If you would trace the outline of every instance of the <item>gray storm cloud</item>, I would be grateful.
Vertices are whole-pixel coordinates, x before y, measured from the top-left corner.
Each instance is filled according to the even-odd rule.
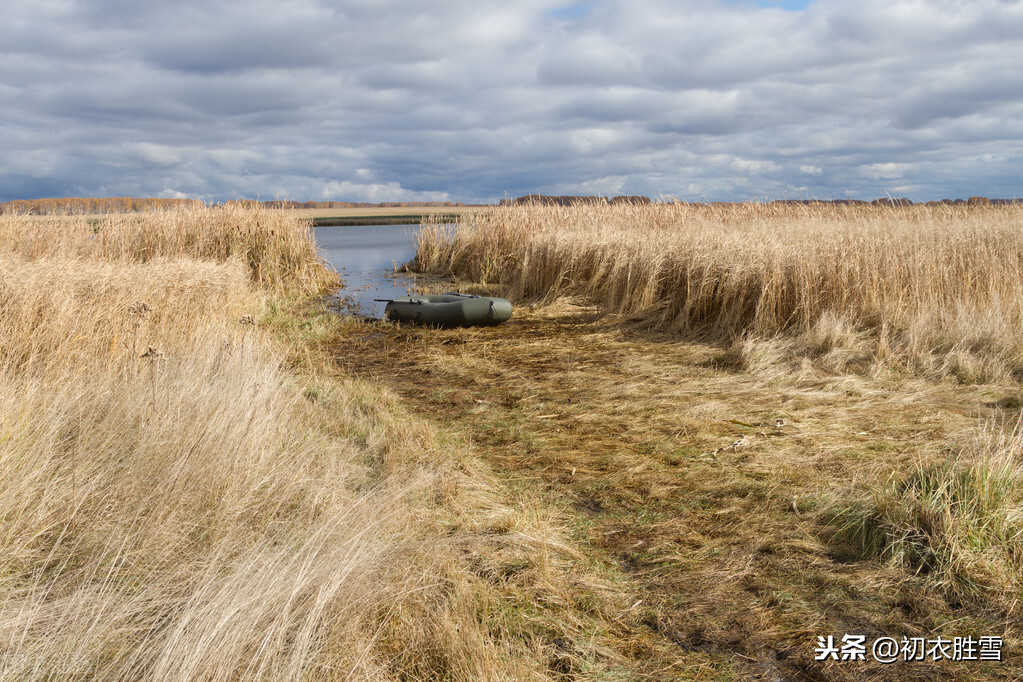
[[[236,2],[208,0],[171,3],[82,0],[0,1],[8,25],[0,43],[0,199],[99,194],[361,200],[491,200],[532,192],[670,195],[697,200],[905,195],[918,200],[975,195],[1018,197],[1023,165],[1023,3],[1006,1],[818,0],[797,11],[749,1],[692,2],[641,0],[580,3],[482,0],[478,2]]]

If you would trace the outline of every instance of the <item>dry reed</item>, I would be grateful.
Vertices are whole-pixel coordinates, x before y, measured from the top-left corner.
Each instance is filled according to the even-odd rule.
[[[278,291],[291,290],[317,291],[338,281],[319,261],[311,236],[313,231],[309,222],[284,209],[228,203],[220,206],[188,205],[171,210],[142,213],[113,214],[102,217],[76,216],[37,217],[0,215],[0,254],[14,254],[29,260],[37,260],[51,256],[92,258],[115,262],[144,262],[157,258],[189,258],[223,262],[237,257],[248,265],[258,285]]]
[[[671,203],[648,206],[536,206],[489,211],[464,218],[454,230],[428,225],[421,233],[414,268],[455,273],[474,280],[500,281],[509,295],[521,299],[548,299],[562,295],[584,296],[610,312],[639,318],[658,329],[716,339],[767,338],[781,334],[798,340],[803,352],[826,353],[837,346],[864,349],[876,360],[896,359],[926,373],[951,374],[968,381],[1023,371],[1023,212],[1020,207],[883,207],[743,204],[710,206]]]
[[[496,507],[484,477],[471,478],[447,465],[430,433],[374,388],[353,382],[327,385],[315,401],[284,368],[282,343],[262,323],[283,296],[314,292],[335,279],[318,261],[307,225],[279,212],[228,207],[111,217],[107,219],[0,217],[0,575],[0,679],[392,679],[410,672],[454,679],[504,678],[543,671],[543,655],[488,629],[480,616],[500,598],[484,585],[467,604],[451,586],[467,578],[457,529],[461,516]],[[516,541],[489,530],[486,535],[514,549]]]
[[[451,228],[425,225],[413,268],[454,273],[478,281],[498,281],[509,297],[536,301],[571,295],[599,304],[605,312],[629,316],[657,329],[728,343],[754,377],[765,377],[817,359],[834,368],[849,368],[840,358],[857,358],[865,369],[901,367],[935,377],[952,377],[964,381],[1023,379],[1023,210],[1019,207],[948,206],[883,207],[751,204],[708,206],[675,203],[649,206],[524,207],[480,213]],[[878,474],[865,488],[845,491],[821,516],[837,529],[837,539],[853,543],[864,556],[880,558],[922,575],[953,600],[972,601],[1018,617],[1023,573],[1023,487],[1020,476],[1021,431],[988,425],[977,447],[965,448],[955,457],[932,457],[907,471],[891,472],[889,462],[877,461]]]
[[[223,680],[243,672],[264,678],[323,664],[322,622],[351,622],[354,647],[340,656],[356,671],[372,640],[357,625],[365,609],[387,604],[386,590],[375,596],[359,586],[383,572],[395,546],[369,539],[388,528],[388,494],[367,497],[359,488],[365,477],[356,443],[318,434],[318,417],[281,375],[275,350],[236,322],[241,312],[259,311],[261,304],[242,265],[160,260],[135,265],[56,259],[6,264],[2,291],[0,425],[4,479],[0,499],[4,521],[0,631],[6,675],[14,677],[206,677]]]

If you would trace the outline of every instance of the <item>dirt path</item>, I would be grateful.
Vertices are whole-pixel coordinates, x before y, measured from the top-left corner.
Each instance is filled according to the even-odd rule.
[[[415,411],[468,443],[516,493],[553,509],[592,562],[579,570],[600,572],[637,599],[621,616],[619,653],[640,677],[692,679],[971,679],[1021,674],[1021,667],[911,663],[819,663],[813,660],[817,635],[863,634],[869,638],[1002,633],[1006,629],[993,616],[943,601],[919,576],[856,557],[833,541],[819,511],[822,506],[925,455],[970,437],[981,418],[998,410],[1006,395],[995,388],[823,375],[806,366],[786,375],[749,374],[733,351],[654,336],[599,317],[594,310],[562,303],[538,310],[517,310],[514,320],[495,329],[438,330],[369,323],[333,344],[330,351],[343,371],[388,385]]]

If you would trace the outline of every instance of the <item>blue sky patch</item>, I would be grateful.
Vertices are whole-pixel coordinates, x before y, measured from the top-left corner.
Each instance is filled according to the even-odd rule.
[[[580,2],[567,5],[548,11],[547,15],[554,19],[572,21],[578,21],[588,14],[594,9],[595,2]]]

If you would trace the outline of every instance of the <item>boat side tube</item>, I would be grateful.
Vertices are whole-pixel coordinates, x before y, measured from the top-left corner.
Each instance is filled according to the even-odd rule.
[[[381,302],[386,301],[385,316],[391,320],[450,327],[469,326],[493,326],[508,320],[512,315],[512,306],[506,299],[454,293],[447,293],[440,295],[418,295],[394,299],[382,299]]]

